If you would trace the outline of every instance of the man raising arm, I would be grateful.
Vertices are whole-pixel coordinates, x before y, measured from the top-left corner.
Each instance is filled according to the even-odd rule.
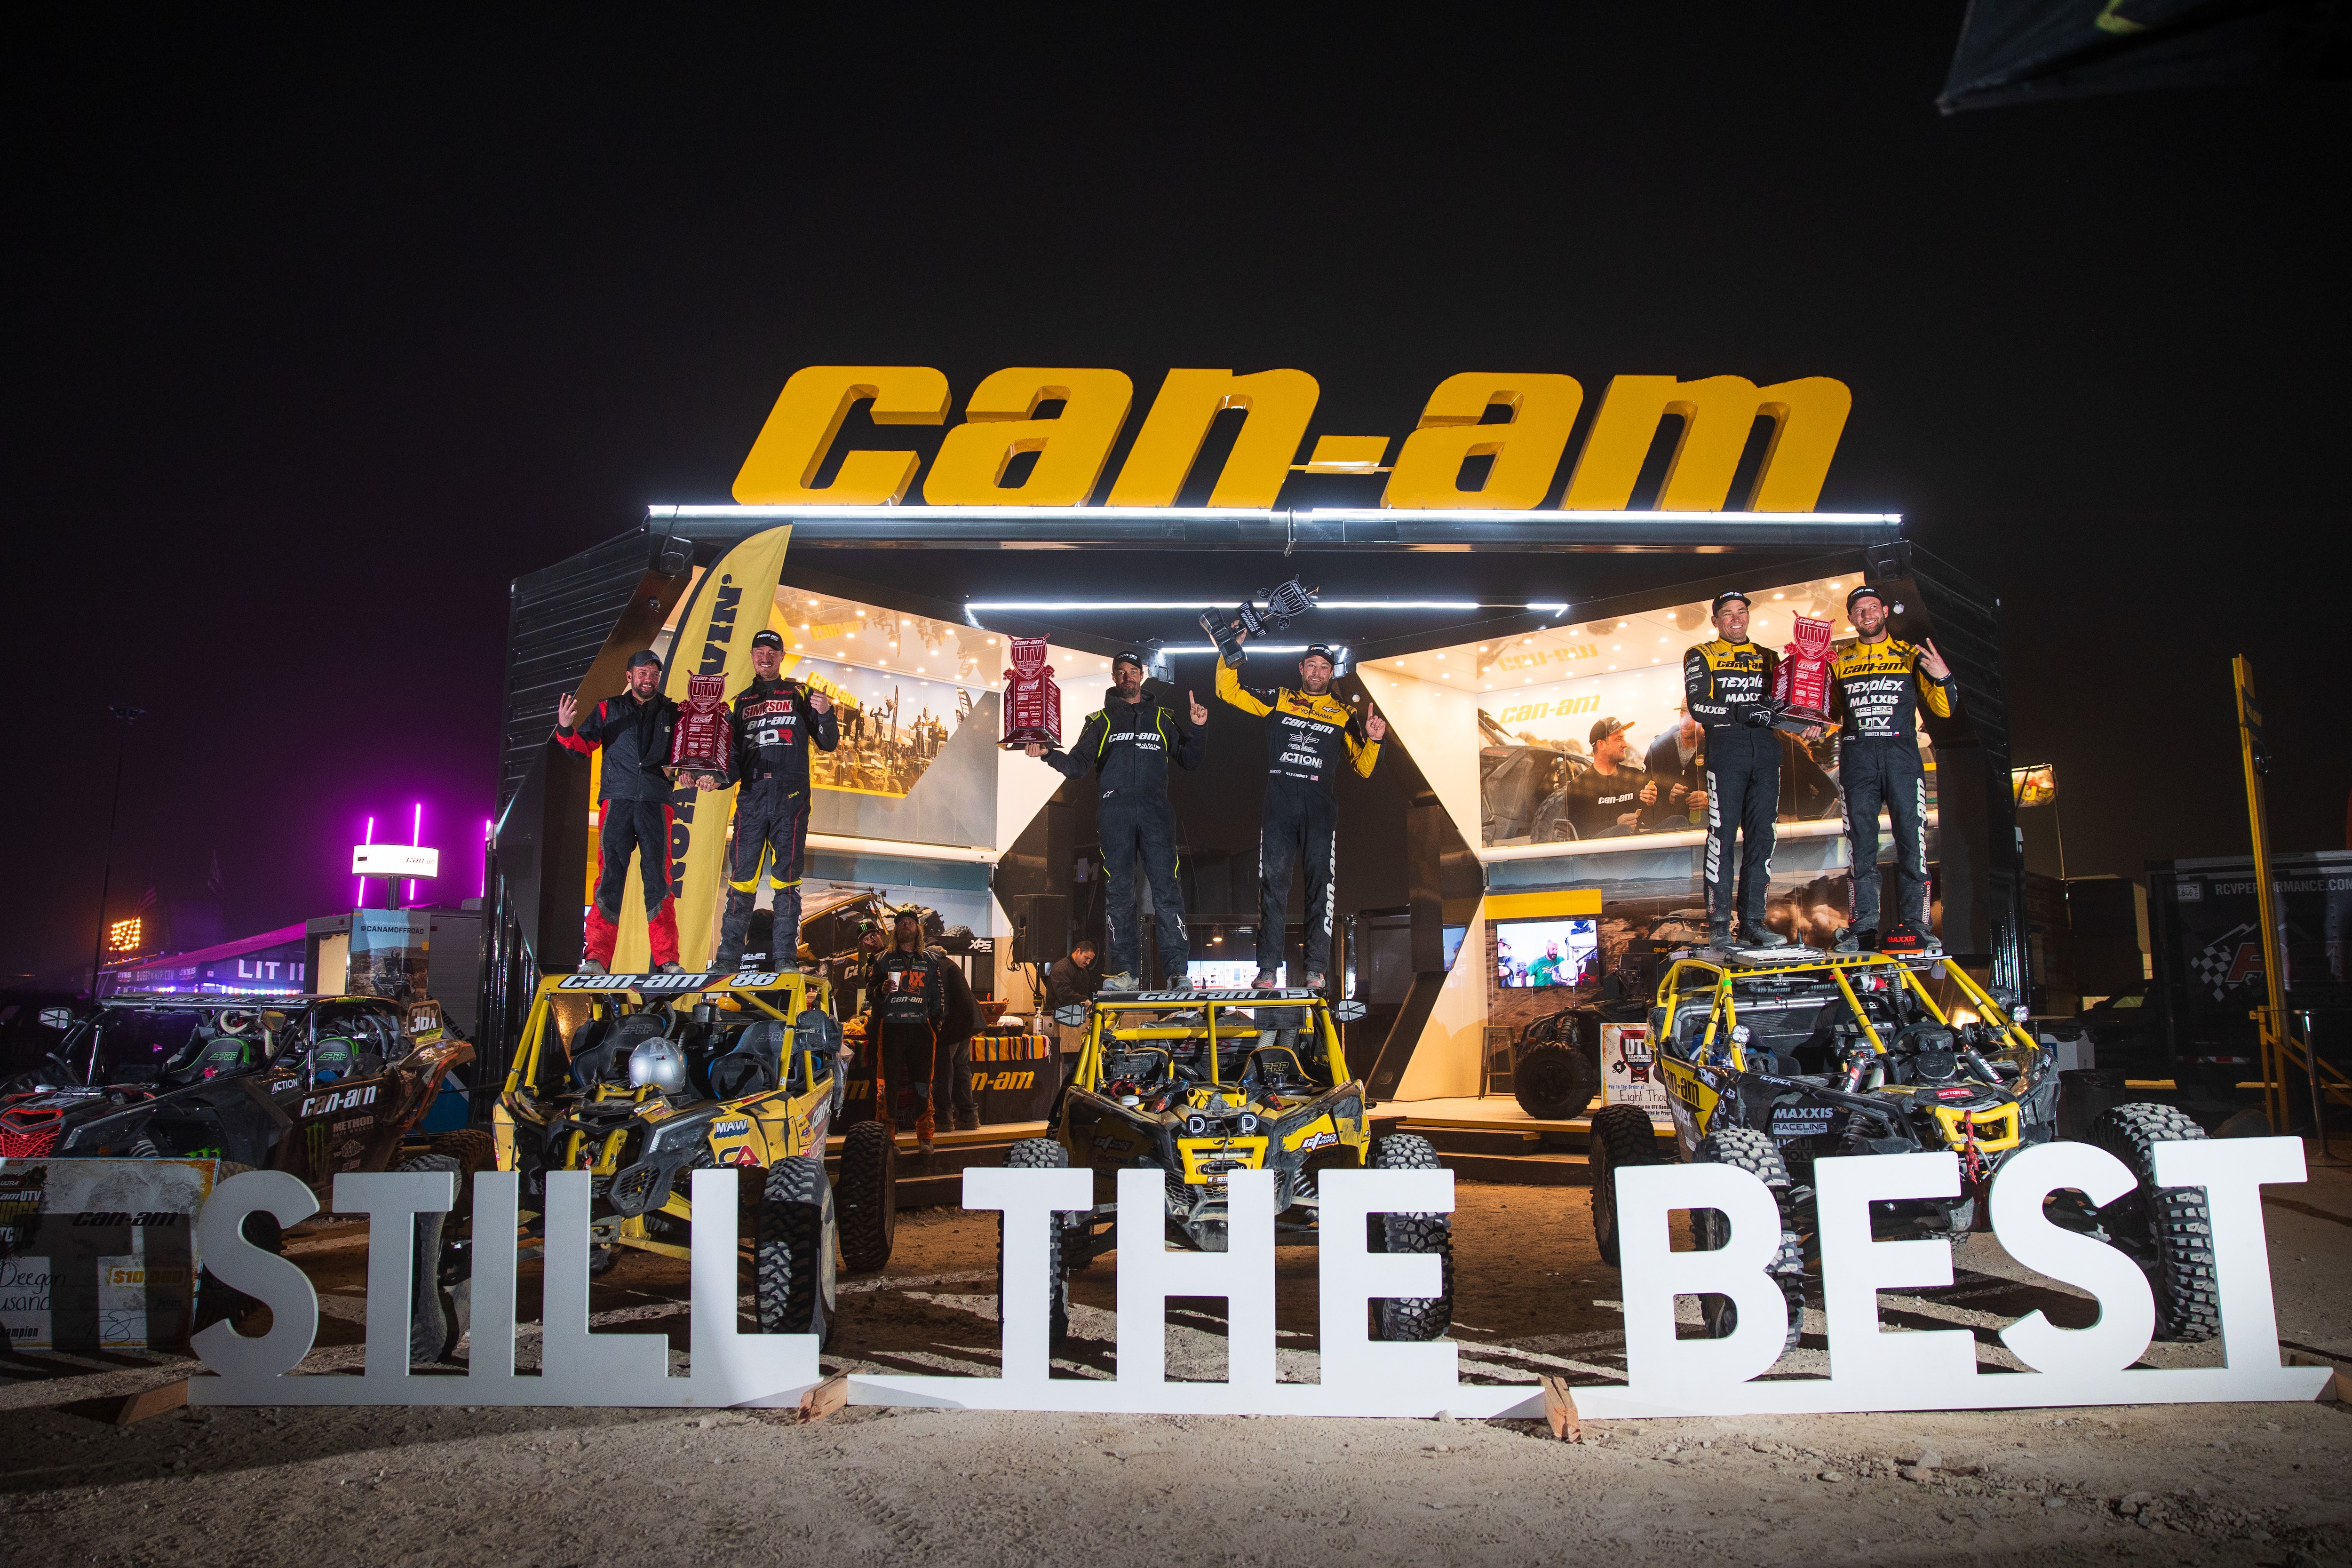
[[[798,952],[802,886],[811,802],[810,747],[831,752],[838,742],[838,725],[827,695],[779,677],[783,652],[782,637],[772,630],[761,630],[751,639],[752,680],[734,700],[734,780],[739,784],[729,872],[729,891],[713,967],[731,971],[740,961],[763,870],[774,890],[775,963],[783,969]]]
[[[1836,951],[1850,952],[1867,947],[1916,952],[1928,946],[1927,904],[1925,772],[1917,746],[1917,715],[1922,703],[1936,717],[1949,717],[1957,689],[1948,667],[1928,638],[1916,645],[1890,636],[1887,607],[1880,588],[1857,585],[1847,597],[1847,615],[1860,638],[1832,660],[1831,712],[1842,721],[1838,769],[1850,853],[1852,921],[1835,938]],[[1883,943],[1879,937],[1878,814],[1883,804],[1891,817],[1898,885],[1897,922]]]
[[[1300,658],[1298,688],[1254,688],[1242,685],[1235,668],[1219,658],[1215,673],[1217,695],[1241,710],[1265,718],[1267,781],[1262,808],[1260,916],[1255,987],[1272,988],[1284,957],[1287,900],[1294,870],[1303,858],[1306,871],[1306,987],[1320,991],[1327,982],[1335,900],[1336,827],[1335,782],[1342,764],[1369,778],[1376,765],[1387,726],[1377,711],[1360,717],[1331,691],[1336,665],[1331,648],[1316,643]]]

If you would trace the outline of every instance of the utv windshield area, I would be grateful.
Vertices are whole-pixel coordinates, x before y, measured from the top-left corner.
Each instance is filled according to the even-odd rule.
[[[1238,1088],[1254,1097],[1266,1093],[1294,1095],[1333,1088],[1348,1079],[1343,1049],[1328,1009],[1305,992],[1251,993],[1251,999],[1170,1002],[1097,1002],[1089,1057],[1081,1060],[1080,1079],[1114,1097],[1145,1097],[1170,1088]]]
[[[149,1084],[178,1084],[258,1068],[270,1059],[272,1047],[287,1018],[277,1009],[119,1005],[107,1007],[79,1026],[59,1052],[82,1083],[95,1087]]]

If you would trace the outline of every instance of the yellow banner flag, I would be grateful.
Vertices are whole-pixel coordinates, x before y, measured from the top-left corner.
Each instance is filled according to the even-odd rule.
[[[722,672],[729,700],[751,679],[751,635],[768,627],[791,531],[789,525],[760,532],[735,546],[700,579],[668,658],[665,691],[674,700],[684,702],[691,675]],[[688,785],[671,795],[670,856],[681,963],[688,972],[704,967],[714,949],[729,830],[736,792],[733,788],[704,792]],[[644,973],[651,968],[641,881],[633,876],[626,880],[619,937],[611,968],[615,973]]]

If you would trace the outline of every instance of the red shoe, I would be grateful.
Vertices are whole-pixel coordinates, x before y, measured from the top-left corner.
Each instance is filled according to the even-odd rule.
[[[584,957],[587,963],[594,965],[596,973],[606,972],[612,961],[618,936],[618,926],[592,905],[587,914],[584,931]]]

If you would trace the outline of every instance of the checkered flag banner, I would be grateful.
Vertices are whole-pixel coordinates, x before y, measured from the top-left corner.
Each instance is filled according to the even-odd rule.
[[[2222,1000],[2228,987],[2228,978],[2233,967],[2241,938],[2256,931],[2257,928],[2251,922],[2242,923],[2209,944],[2190,961],[2189,967],[2201,982],[2210,987],[2215,1001]]]

